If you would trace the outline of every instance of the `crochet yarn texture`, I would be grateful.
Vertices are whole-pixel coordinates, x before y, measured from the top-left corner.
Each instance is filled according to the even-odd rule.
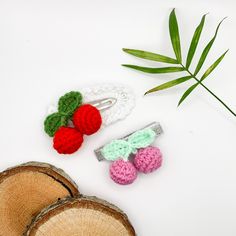
[[[54,149],[56,149],[58,153],[63,154],[71,154],[75,152],[79,149],[83,142],[83,136],[80,132],[75,129],[70,127],[66,127],[62,126],[57,130],[53,139],[53,145]]]
[[[138,148],[144,148],[148,146],[154,142],[156,135],[156,133],[151,129],[145,129],[136,132],[131,135],[127,140],[122,139],[120,140],[114,140],[108,144],[103,147],[101,151],[102,154],[106,160],[113,161],[122,158],[126,161],[131,153],[136,153]]]
[[[89,104],[81,105],[83,98],[81,92],[72,91],[67,93],[59,99],[58,104],[58,111],[54,113],[47,116],[44,122],[44,130],[50,137],[54,137],[53,141],[53,145],[54,149],[56,149],[58,153],[63,154],[69,154],[73,153],[79,149],[83,142],[83,134],[90,135],[96,132],[100,129],[102,122],[101,114],[97,108]],[[74,128],[70,127],[73,126]]]
[[[76,129],[77,129],[83,134],[89,135],[93,134],[99,130],[101,126],[102,122],[102,119],[99,110],[95,107],[89,104],[86,104],[81,106],[74,112],[73,119],[73,123]]]
[[[62,114],[65,114],[71,116],[76,109],[76,108],[82,104],[82,96],[80,92],[72,91],[67,93],[64,96],[60,97],[58,104],[58,112]]]
[[[156,147],[148,146],[150,147],[143,148],[139,150],[138,151],[135,156],[133,161],[134,163],[134,165],[139,172],[142,172],[146,174],[154,171],[160,167],[162,163],[162,155],[160,149]]]
[[[104,146],[101,152],[102,152],[102,154],[106,160],[113,161],[117,160],[118,158],[122,158],[126,160],[127,160],[130,154],[133,150],[132,146],[126,141],[124,140],[113,140],[108,144]]]
[[[82,96],[80,92],[79,92],[72,91],[67,93],[59,99],[58,104],[58,111],[54,113],[47,116],[44,122],[44,129],[47,134],[51,137],[53,137],[58,128],[62,126],[66,126],[68,124],[68,120],[72,117],[71,116],[77,107],[81,105],[82,101]]]
[[[143,148],[148,146],[154,142],[155,140],[156,134],[152,129],[148,128],[143,130],[137,131],[131,135],[129,136],[128,141],[131,146],[135,149]]]
[[[53,113],[46,118],[44,122],[44,129],[47,134],[51,137],[53,137],[56,131],[62,126],[66,126],[68,123],[68,117],[59,113]]]
[[[134,182],[134,181],[137,177],[137,171],[133,164],[129,161],[125,161],[121,159],[111,163],[110,168],[110,176],[113,181],[119,184],[124,185],[130,184]]]
[[[94,101],[111,97],[111,98],[115,98],[117,100],[115,104],[110,108],[105,110],[101,113],[103,126],[107,126],[117,122],[118,121],[123,119],[130,114],[135,105],[135,95],[132,90],[128,88],[125,86],[117,84],[95,84],[95,85],[84,88],[80,88],[80,91],[83,95],[83,103],[86,104],[92,102],[90,101]]]

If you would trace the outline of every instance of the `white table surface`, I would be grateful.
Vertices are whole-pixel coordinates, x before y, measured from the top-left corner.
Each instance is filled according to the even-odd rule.
[[[205,82],[218,95],[236,111],[235,45],[236,27],[235,0],[175,0],[135,0],[125,1],[103,0],[98,1],[86,0],[49,0],[33,1],[1,0],[0,5],[0,143],[1,151],[0,166],[1,170],[14,165],[29,161],[37,161],[48,162],[65,170],[77,183],[81,192],[85,194],[98,196],[116,204],[128,214],[139,236],[236,236],[236,230],[236,119],[210,95],[199,87],[180,108],[175,107],[179,98],[191,82],[158,94],[142,97],[144,92],[156,85],[176,77],[176,75],[148,75],[120,67],[121,63],[131,63],[143,65],[154,65],[131,57],[122,52],[121,47],[145,49],[173,56],[168,33],[168,16],[171,8],[176,7],[176,13],[179,21],[183,50],[185,56],[194,30],[203,14],[209,12],[199,49],[203,47],[214,33],[216,25],[225,16],[229,17],[223,24],[218,37],[206,62],[205,69],[229,47],[230,51],[222,63]],[[83,149],[70,156],[60,156],[52,148],[51,139],[47,137],[43,131],[43,121],[49,105],[58,97],[68,91],[91,85],[99,82],[106,82],[126,84],[134,89],[137,97],[136,107],[128,118],[86,139]],[[164,156],[164,165],[159,171],[147,176],[140,175],[135,183],[129,186],[120,186],[113,183],[108,176],[108,163],[99,163],[93,153],[94,149],[110,140],[122,136],[152,121],[160,121],[165,133],[156,141]],[[201,50],[197,51],[196,58],[198,58]]]

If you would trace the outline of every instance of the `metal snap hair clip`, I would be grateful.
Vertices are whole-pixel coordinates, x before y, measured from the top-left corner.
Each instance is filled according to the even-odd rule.
[[[53,137],[53,146],[56,151],[61,154],[71,154],[77,151],[81,146],[83,142],[83,135],[91,135],[97,132],[102,126],[104,127],[126,117],[130,113],[134,106],[134,95],[126,88],[122,86],[107,85],[103,86],[102,85],[85,89],[81,89],[80,92],[76,91],[72,91],[67,93],[59,99],[57,109],[51,114],[47,116],[44,122],[44,131],[51,137]]]
[[[115,98],[103,98],[105,99],[101,99],[94,101],[89,102],[89,104],[93,105],[94,106],[99,110],[101,111],[111,108],[117,101],[117,99]]]
[[[157,122],[153,122],[145,127],[126,136],[122,138],[114,140],[107,144],[95,150],[95,153],[99,161],[104,160],[111,161],[110,170],[110,176],[113,181],[119,184],[125,185],[133,183],[137,177],[137,173],[140,172],[147,174],[152,172],[156,170],[161,166],[162,162],[162,154],[159,148],[151,146],[159,135],[163,132],[161,125]]]

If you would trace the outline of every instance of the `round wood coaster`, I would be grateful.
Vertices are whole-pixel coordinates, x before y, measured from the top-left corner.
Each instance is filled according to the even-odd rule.
[[[5,170],[0,175],[0,236],[19,236],[24,234],[27,225],[31,222],[33,217],[37,215],[42,209],[61,198],[68,196],[77,196],[79,193],[76,184],[62,170],[48,164],[35,162],[31,162]]]
[[[66,198],[44,209],[32,222],[24,236],[73,236],[121,236],[135,236],[135,231],[128,218],[119,208],[103,200],[93,197],[81,196],[76,198]]]

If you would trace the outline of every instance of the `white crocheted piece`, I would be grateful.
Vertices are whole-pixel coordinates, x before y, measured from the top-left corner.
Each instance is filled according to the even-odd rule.
[[[125,86],[121,85],[107,84],[99,84],[94,86],[78,89],[77,91],[81,92],[81,93],[83,97],[83,103],[89,103],[89,102],[98,100],[106,98],[114,98],[117,100],[115,104],[111,107],[105,110],[101,111],[102,120],[103,122],[103,126],[107,126],[118,121],[123,119],[130,114],[135,105],[135,97],[134,93],[130,89]],[[46,113],[50,114],[57,111],[57,104],[55,103],[48,107],[48,112]]]
[[[133,92],[128,88],[126,86],[110,84],[99,84],[101,85],[96,85],[91,87],[85,88],[83,88],[79,91],[82,93],[83,97],[83,103],[88,103],[91,101],[107,98],[111,97],[117,99],[116,103],[111,107],[101,112],[104,127],[105,126],[109,125],[123,119],[130,114],[135,105],[135,97]]]

